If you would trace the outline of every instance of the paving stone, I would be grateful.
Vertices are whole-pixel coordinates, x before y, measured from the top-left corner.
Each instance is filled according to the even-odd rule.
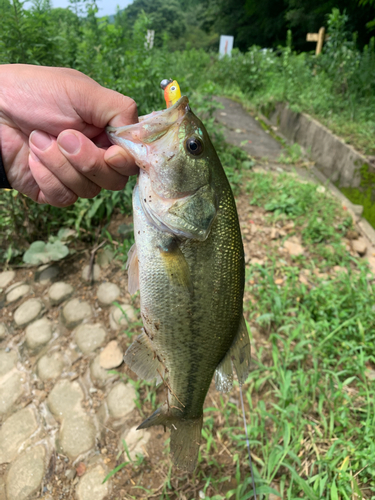
[[[46,452],[44,446],[40,445],[33,448],[28,449],[13,462],[9,470],[6,481],[6,488],[8,500],[28,500],[35,491],[40,487],[44,474]]]
[[[110,341],[100,354],[100,366],[105,369],[110,369],[118,367],[123,361],[123,354],[119,347],[117,341]]]
[[[42,318],[30,324],[26,329],[26,334],[25,338],[26,344],[29,349],[34,350],[38,349],[49,342],[52,337],[52,323],[46,318]]]
[[[64,367],[64,363],[62,354],[58,352],[53,352],[53,353],[45,355],[39,359],[37,366],[37,372],[40,379],[44,381],[55,378],[59,377]]]
[[[81,301],[75,298],[66,303],[63,309],[62,315],[65,323],[68,328],[72,328],[76,326],[81,323],[85,319],[89,319],[92,315],[92,311],[91,307],[89,303],[85,301]]]
[[[103,387],[106,383],[109,380],[115,376],[111,374],[106,370],[100,366],[100,355],[97,355],[90,365],[90,374],[92,379],[96,386]]]
[[[87,452],[95,446],[96,430],[91,418],[82,411],[78,413],[74,413],[63,419],[60,431],[59,440],[59,444],[63,451],[63,453],[73,460],[77,458],[80,455]]]
[[[120,295],[120,288],[114,283],[107,282],[99,285],[97,292],[97,297],[100,304],[104,306],[108,306],[112,304]]]
[[[48,295],[52,304],[56,305],[59,304],[70,297],[74,291],[73,287],[69,284],[62,282],[57,282],[53,284],[52,284],[50,288],[49,287]]]
[[[38,317],[42,312],[44,308],[44,304],[40,299],[33,298],[26,301],[18,307],[14,314],[14,320],[17,326],[20,327],[25,326],[38,318]]]
[[[4,377],[0,383],[0,415],[6,414],[17,400],[23,393],[23,388],[22,384],[24,380],[25,375],[17,371],[15,371],[8,376]]]
[[[107,401],[108,409],[110,416],[114,418],[123,418],[134,410],[136,406],[134,400],[137,398],[135,390],[133,386],[129,384],[124,384],[123,382],[119,382],[112,388],[107,397]]]
[[[22,285],[16,287],[9,292],[6,296],[7,303],[11,303],[16,301],[28,294],[31,290],[30,286],[26,284],[20,284]]]
[[[13,281],[16,275],[15,271],[11,270],[9,271],[4,271],[0,273],[0,289],[5,289],[8,285],[10,283]]]
[[[105,496],[109,494],[109,489],[108,482],[103,484],[103,481],[107,474],[106,469],[101,465],[97,465],[88,471],[80,480],[76,490],[77,500],[103,500]]]
[[[19,282],[12,283],[9,287],[5,289],[5,295],[6,295],[12,291],[14,289],[20,286],[25,284],[25,282],[21,281],[17,281]]]
[[[87,354],[94,351],[104,343],[106,335],[106,333],[102,326],[98,324],[83,324],[78,327],[75,333],[75,340],[80,350],[85,354]]]
[[[38,282],[42,284],[46,284],[52,281],[58,276],[59,272],[59,268],[56,266],[48,264],[45,265],[41,266],[40,266],[37,271],[35,278]]]
[[[10,351],[0,350],[0,377],[1,377],[7,373],[15,367],[17,363],[17,353],[14,351]]]
[[[6,496],[5,485],[5,479],[6,478],[0,477],[0,500],[7,500]]]
[[[53,415],[60,420],[64,417],[70,415],[75,411],[79,411],[81,408],[81,401],[83,400],[84,396],[83,392],[78,382],[75,381],[71,382],[65,379],[64,379],[57,382],[48,397],[48,406]]]
[[[0,341],[2,340],[7,336],[8,332],[7,326],[3,323],[0,323]],[[1,363],[0,365],[1,367]]]
[[[97,281],[99,280],[101,271],[99,265],[95,264],[94,263],[92,277],[93,281]],[[91,266],[87,265],[83,268],[81,278],[82,276],[83,281],[88,282],[92,281],[91,280],[89,275],[90,267]]]
[[[126,328],[132,323],[136,322],[138,320],[135,309],[131,305],[122,303],[120,308],[116,306],[111,307],[109,317],[110,328],[115,331],[119,331],[121,327]]]
[[[10,416],[3,424],[0,429],[0,464],[10,462],[15,458],[20,447],[38,428],[38,424],[34,410],[30,407],[27,407]]]
[[[145,455],[144,448],[147,449],[146,446],[151,437],[151,433],[145,429],[137,430],[137,425],[125,431],[121,435],[118,447],[120,451],[125,451],[122,441],[125,440],[126,444],[128,448],[129,454],[132,460],[136,460],[137,455]],[[128,456],[125,454],[126,460]]]

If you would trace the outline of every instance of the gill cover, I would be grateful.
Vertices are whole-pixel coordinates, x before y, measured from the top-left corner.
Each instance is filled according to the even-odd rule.
[[[187,97],[183,96],[173,105],[165,110],[152,113],[141,118],[139,123],[119,128],[107,127],[108,136],[112,142],[124,148],[134,159],[141,170],[138,182],[140,203],[149,220],[160,230],[169,232],[179,237],[205,240],[208,236],[217,212],[217,196],[211,184],[212,173],[211,169],[217,157],[203,124],[191,111]]]

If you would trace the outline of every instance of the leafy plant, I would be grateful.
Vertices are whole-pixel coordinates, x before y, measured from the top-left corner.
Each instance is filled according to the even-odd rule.
[[[36,241],[31,244],[28,250],[24,253],[23,258],[23,262],[33,265],[45,264],[53,261],[57,261],[62,259],[68,255],[69,251],[68,247],[58,240],[52,243],[46,243],[42,241]]]

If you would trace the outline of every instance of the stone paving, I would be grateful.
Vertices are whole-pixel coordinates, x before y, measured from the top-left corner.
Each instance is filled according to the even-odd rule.
[[[113,371],[123,363],[123,353],[130,340],[120,333],[139,321],[138,314],[125,290],[123,273],[107,271],[117,283],[103,279],[103,270],[96,264],[94,270],[94,283],[90,284],[87,266],[80,272],[72,268],[73,280],[65,272],[63,281],[58,265],[0,272],[0,500],[53,499],[101,500],[111,498],[111,480],[103,484],[103,479],[114,466],[109,466],[108,449],[110,439],[114,444],[113,455],[118,457],[122,450],[124,438],[132,458],[145,453],[150,436],[148,431],[134,431],[141,418],[136,407],[137,393],[127,377]],[[113,305],[114,301],[120,302],[121,309]]]

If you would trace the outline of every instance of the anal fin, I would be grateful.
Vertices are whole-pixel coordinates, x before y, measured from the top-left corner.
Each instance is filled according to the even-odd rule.
[[[124,357],[124,360],[131,370],[132,370],[141,378],[145,380],[150,381],[156,378],[158,383],[160,383],[164,374],[164,366],[157,354],[156,350],[152,341],[143,330],[141,334],[136,339],[127,350]]]
[[[216,369],[215,374],[215,384],[218,391],[227,392],[232,388],[233,374],[233,367],[237,375],[240,385],[244,383],[250,371],[250,364],[251,358],[250,341],[244,317],[242,317],[239,327],[238,332],[235,337],[230,348]]]
[[[201,432],[203,420],[203,415],[196,418],[184,418],[172,412],[166,403],[159,408],[138,427],[137,430],[148,428],[152,426],[159,425],[170,428],[171,432],[170,449],[174,465],[183,470],[190,472],[194,470],[197,462],[201,437]]]
[[[126,266],[128,273],[128,290],[131,295],[135,294],[139,289],[139,265],[138,261],[137,248],[135,242],[130,249],[128,253],[128,258]]]
[[[232,362],[229,356],[227,354],[216,368],[214,377],[216,389],[224,393],[228,392],[232,389],[233,381],[233,373]]]

